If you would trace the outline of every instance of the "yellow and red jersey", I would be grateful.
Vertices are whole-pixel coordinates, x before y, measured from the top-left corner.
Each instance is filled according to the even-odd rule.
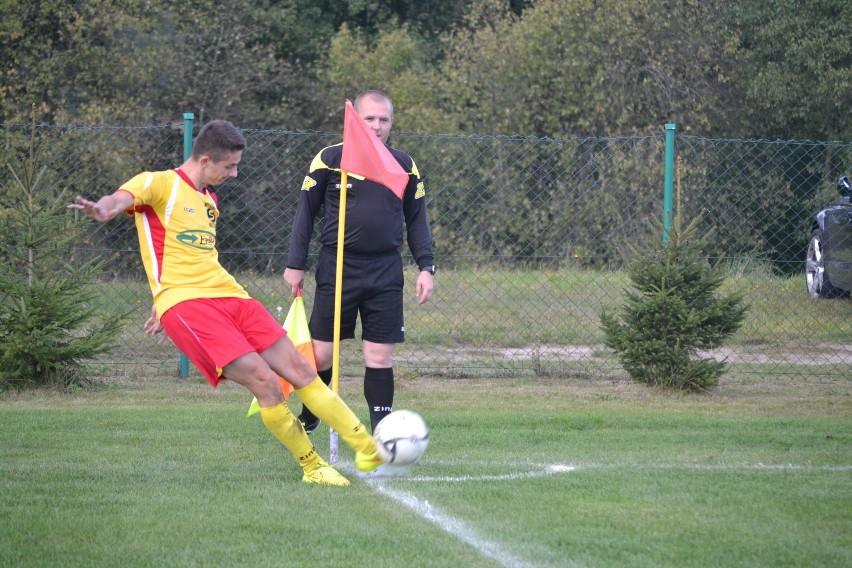
[[[187,299],[225,297],[249,298],[248,292],[219,263],[216,245],[216,223],[219,213],[216,196],[206,187],[198,190],[184,173],[177,169],[165,171],[140,173],[118,188],[134,195],[134,206],[126,212],[134,216],[139,240],[142,259],[148,278],[157,312],[160,316],[174,305]]]

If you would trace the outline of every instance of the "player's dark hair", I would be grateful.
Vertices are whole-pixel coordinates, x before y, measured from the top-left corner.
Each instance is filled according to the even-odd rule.
[[[218,162],[226,158],[228,153],[242,151],[246,148],[246,140],[240,132],[231,122],[224,120],[214,120],[207,123],[202,127],[193,144],[192,157],[197,160],[203,155],[209,156],[214,162]]]

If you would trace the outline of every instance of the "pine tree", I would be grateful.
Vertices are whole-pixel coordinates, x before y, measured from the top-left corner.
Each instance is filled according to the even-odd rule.
[[[635,381],[657,386],[694,391],[707,390],[717,384],[726,364],[712,359],[700,359],[698,351],[718,347],[742,325],[748,308],[739,292],[719,296],[715,294],[726,278],[718,267],[712,267],[703,253],[708,237],[699,233],[698,224],[700,217],[682,230],[679,216],[673,226],[651,251],[640,255],[629,267],[629,275],[634,288],[626,290],[620,316],[604,309],[600,316],[605,336],[604,344],[616,352],[620,363]]]
[[[86,384],[84,363],[113,347],[127,315],[111,312],[101,304],[95,283],[102,270],[101,261],[75,262],[72,252],[84,229],[67,210],[68,196],[47,181],[47,167],[36,171],[36,158],[32,157],[29,162],[17,170],[10,165],[0,187],[0,346],[0,390],[43,385],[68,386]]]

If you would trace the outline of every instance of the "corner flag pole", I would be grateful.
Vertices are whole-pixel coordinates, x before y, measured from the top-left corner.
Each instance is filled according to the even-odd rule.
[[[338,228],[335,282],[335,300],[334,323],[331,388],[336,395],[339,391],[340,347],[340,332],[342,304],[342,281],[346,207],[347,185],[347,174],[346,170],[341,170],[340,198]],[[338,433],[330,428],[329,456],[331,465],[338,462]]]
[[[337,245],[337,263],[335,293],[334,334],[332,366],[332,390],[337,394],[339,387],[339,362],[343,259],[347,186],[347,172],[352,171],[355,175],[364,177],[385,186],[401,200],[410,176],[397,161],[384,144],[370,129],[366,122],[360,117],[351,102],[347,100],[344,109],[343,147],[341,152],[340,169],[341,174],[339,215]],[[330,434],[330,460],[333,465],[337,460],[337,433],[332,430]]]

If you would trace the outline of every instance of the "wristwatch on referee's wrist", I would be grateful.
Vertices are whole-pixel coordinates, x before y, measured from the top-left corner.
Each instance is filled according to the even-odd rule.
[[[430,273],[430,274],[434,276],[436,272],[436,266],[434,265],[428,265],[430,266],[425,266],[420,268],[421,272],[425,271]]]

